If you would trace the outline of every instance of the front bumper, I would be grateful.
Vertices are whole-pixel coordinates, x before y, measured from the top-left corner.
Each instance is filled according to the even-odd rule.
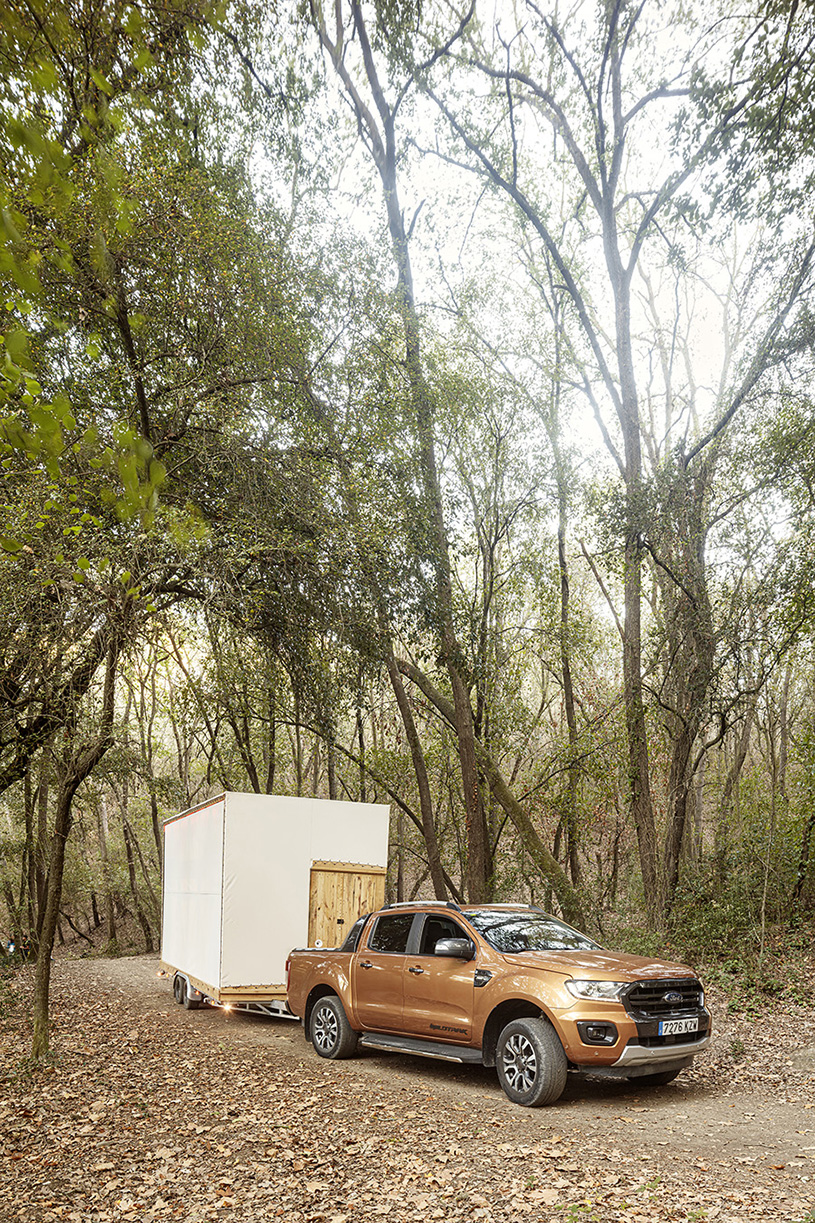
[[[649,1066],[657,1070],[664,1067],[668,1063],[676,1063],[690,1058],[708,1048],[712,1040],[712,1034],[710,1030],[701,1038],[690,1042],[656,1046],[644,1046],[638,1043],[636,1038],[628,1043],[620,1056],[612,1065],[616,1067],[641,1066]]]
[[[654,999],[626,998],[617,1003],[599,1004],[595,1001],[579,1003],[555,1016],[567,1056],[575,1069],[591,1073],[600,1068],[612,1073],[625,1074],[630,1067],[638,1074],[655,1073],[689,1063],[695,1055],[706,1050],[712,1041],[712,1016],[701,1000],[701,987],[695,982],[695,996],[682,999],[685,1005],[666,1007],[664,996],[673,982],[669,979],[647,987],[658,996]],[[697,1027],[693,1033],[663,1035],[660,1030],[664,1020],[695,1020]],[[605,1026],[616,1028],[616,1041],[596,1042],[591,1038],[591,1029]],[[698,999],[699,1005],[687,1005]]]

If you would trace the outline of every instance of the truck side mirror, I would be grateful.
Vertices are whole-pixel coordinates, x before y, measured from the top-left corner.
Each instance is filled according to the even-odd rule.
[[[466,961],[473,958],[475,954],[475,947],[469,939],[463,938],[443,938],[436,942],[434,952],[435,956],[455,957]]]

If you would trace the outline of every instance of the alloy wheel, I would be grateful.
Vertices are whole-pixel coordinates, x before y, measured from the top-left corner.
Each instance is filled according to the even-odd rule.
[[[525,1035],[516,1032],[508,1039],[503,1052],[503,1068],[508,1084],[519,1093],[526,1093],[531,1089],[535,1082],[538,1067],[537,1058],[533,1045]]]
[[[330,1051],[337,1043],[339,1032],[339,1027],[337,1018],[332,1009],[328,1007],[320,1007],[315,1016],[313,1031],[313,1042],[323,1051]]]

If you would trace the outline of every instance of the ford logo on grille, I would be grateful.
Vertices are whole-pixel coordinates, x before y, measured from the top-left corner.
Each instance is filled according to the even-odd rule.
[[[663,1001],[669,1004],[677,1004],[682,1002],[682,994],[675,991],[670,991],[663,996]]]

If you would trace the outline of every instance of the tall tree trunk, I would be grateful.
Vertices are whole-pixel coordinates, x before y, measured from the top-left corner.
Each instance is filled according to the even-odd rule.
[[[100,761],[112,743],[111,733],[113,722],[116,669],[119,651],[119,642],[115,632],[108,648],[101,713],[97,734],[92,742],[76,750],[62,762],[56,799],[54,831],[52,836],[45,890],[45,900],[36,967],[33,1012],[32,1058],[39,1061],[47,1055],[50,1041],[49,1014],[51,958],[58,924],[67,841],[72,823],[72,804],[77,790]],[[68,727],[69,733],[75,731],[75,716]]]
[[[97,830],[100,853],[104,891],[103,895],[107,929],[106,954],[111,955],[117,954],[118,946],[114,895],[108,843],[109,837],[109,826],[106,797],[102,795],[97,812]]]
[[[698,863],[702,860],[704,847],[703,843],[704,825],[703,821],[704,813],[704,784],[707,761],[707,757],[702,757],[696,776],[694,812],[693,847],[693,860]]]
[[[336,758],[336,748],[333,739],[330,739],[327,744],[327,769],[329,798],[334,801],[337,797]]]
[[[756,712],[756,700],[754,696],[749,704],[741,731],[739,735],[732,763],[728,771],[719,801],[715,838],[715,853],[719,866],[720,883],[724,882],[724,862],[727,855],[729,839],[729,826],[732,800],[738,786],[738,781],[748,753]]]
[[[786,800],[789,735],[789,697],[793,666],[793,658],[789,657],[785,667],[779,709],[779,747],[778,770],[778,794],[780,798]]]
[[[396,897],[397,902],[402,902],[405,898],[404,867],[404,814],[400,808],[397,813],[397,864]]]
[[[560,616],[558,634],[562,686],[570,755],[566,786],[562,804],[562,823],[566,833],[568,863],[572,884],[577,889],[580,885],[579,832],[577,805],[580,770],[577,760],[577,721],[573,682],[570,616],[570,584],[567,543],[570,474],[561,443],[562,385],[561,371],[563,358],[564,328],[561,297],[562,293],[551,259],[547,257],[546,262],[555,336],[555,365],[548,412],[543,417],[554,460],[558,507],[557,551],[560,588]],[[554,857],[560,860],[559,847],[554,848]]]
[[[356,734],[358,745],[359,770],[358,774],[359,798],[361,802],[367,802],[366,774],[365,759],[366,745],[361,692],[358,690],[355,708],[355,716]]]
[[[312,767],[312,793],[314,797],[318,797],[320,776],[321,771],[320,764],[320,741],[319,737],[315,737],[313,746]]]
[[[161,830],[158,815],[158,803],[155,794],[151,790],[150,797],[150,802],[151,824],[155,843],[159,860],[160,869],[163,873],[163,848]]]
[[[268,703],[267,768],[265,793],[270,794],[274,793],[276,765],[276,731],[277,727],[276,714],[276,694],[274,689],[270,684],[268,694]]]
[[[296,796],[302,796],[303,784],[303,755],[300,716],[300,701],[299,696],[295,691],[294,698],[294,755]]]
[[[142,904],[136,876],[134,846],[135,834],[123,811],[123,831],[129,880],[131,893],[137,918],[142,929],[146,953],[152,953],[154,949],[152,929]]]
[[[50,791],[50,782],[52,769],[51,746],[50,740],[44,747],[40,762],[40,776],[37,794],[37,828],[35,854],[36,913],[41,913],[44,904],[46,872],[48,852],[48,810]]]
[[[455,633],[449,549],[436,456],[434,402],[425,374],[409,254],[409,239],[399,198],[395,128],[397,108],[388,105],[376,68],[360,0],[350,0],[349,8],[378,119],[363,102],[346,66],[341,32],[342,10],[338,0],[335,10],[337,33],[334,41],[328,33],[320,4],[313,0],[310,9],[324,49],[328,52],[362,129],[366,132],[383,190],[393,254],[398,279],[397,292],[402,317],[406,370],[417,437],[417,453],[430,532],[428,540],[435,577],[434,620],[442,659],[450,681],[455,711],[454,729],[456,734],[467,831],[466,891],[469,900],[479,902],[490,898],[492,883],[492,865],[488,828],[479,780],[472,709],[468,688],[463,676],[464,655]]]
[[[393,653],[392,643],[388,641],[385,646],[388,673],[409,746],[418,788],[422,826],[429,868],[436,898],[445,901],[448,896],[435,827],[432,798],[425,758],[412,710]]]

